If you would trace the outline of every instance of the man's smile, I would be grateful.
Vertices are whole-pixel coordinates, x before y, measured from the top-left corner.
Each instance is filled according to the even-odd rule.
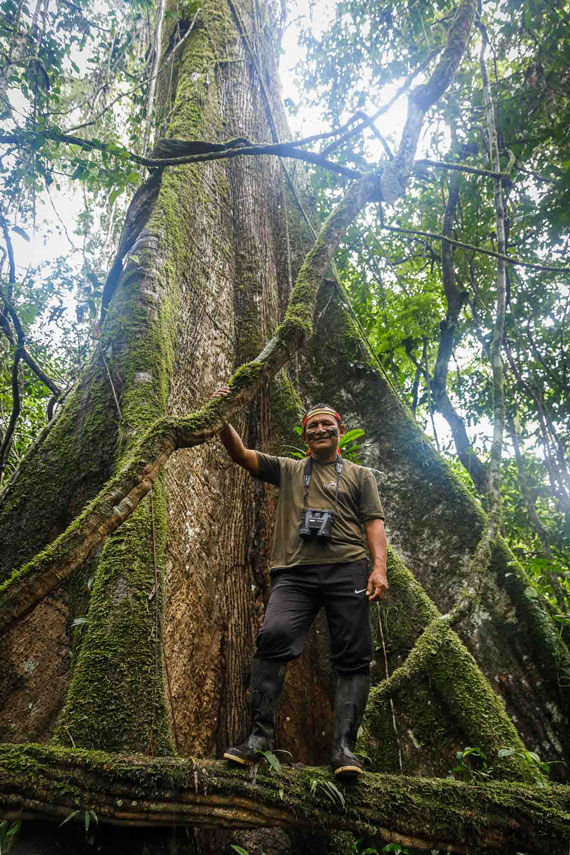
[[[344,432],[344,426],[339,423],[333,413],[324,412],[316,414],[305,423],[302,437],[309,446],[309,453],[313,453],[318,462],[334,462],[335,453],[338,449],[339,440]]]

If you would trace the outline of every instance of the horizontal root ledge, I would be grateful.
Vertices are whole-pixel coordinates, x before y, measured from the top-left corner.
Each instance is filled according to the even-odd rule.
[[[147,826],[200,825],[240,828],[316,826],[327,829],[341,829],[379,838],[383,842],[396,841],[422,849],[459,852],[488,851],[565,852],[570,834],[570,787],[556,786],[536,787],[504,782],[472,786],[446,779],[431,779],[366,773],[358,784],[342,787],[342,799],[326,788],[331,775],[322,769],[284,767],[279,777],[261,765],[251,770],[234,770],[222,761],[118,755],[45,746],[1,744],[0,749],[0,816],[6,819],[50,819],[60,821],[71,815],[83,822],[83,811],[94,810],[100,823]]]

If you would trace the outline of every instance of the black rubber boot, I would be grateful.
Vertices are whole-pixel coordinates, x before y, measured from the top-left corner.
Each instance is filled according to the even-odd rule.
[[[362,764],[352,752],[355,746],[358,732],[365,710],[370,687],[370,677],[366,672],[349,675],[338,674],[335,702],[336,730],[331,757],[331,764],[336,776],[348,779],[358,777],[362,772]]]
[[[274,714],[283,682],[285,669],[277,662],[262,659],[254,658],[252,665],[250,688],[253,724],[252,731],[245,741],[237,746],[229,748],[224,752],[224,758],[242,765],[251,765],[261,760],[260,752],[271,750],[273,746]]]

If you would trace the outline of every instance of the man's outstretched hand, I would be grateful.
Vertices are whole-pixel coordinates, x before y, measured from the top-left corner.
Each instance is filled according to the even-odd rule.
[[[216,389],[216,390],[212,395],[213,398],[222,398],[227,396],[232,391],[228,385],[222,385]],[[230,433],[229,429],[231,426],[226,422],[219,436],[223,443],[228,449],[230,452],[230,448],[226,445],[228,444],[224,441],[224,437],[228,438]]]
[[[231,391],[229,386],[225,385],[222,385],[224,386],[220,386],[213,394],[212,397],[224,397],[230,393]]]

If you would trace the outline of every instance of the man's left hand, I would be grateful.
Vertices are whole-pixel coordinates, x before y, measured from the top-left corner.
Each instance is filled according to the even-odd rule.
[[[369,577],[366,594],[369,601],[375,601],[383,599],[386,595],[388,590],[388,584],[386,574],[386,570],[382,568],[374,568]]]

